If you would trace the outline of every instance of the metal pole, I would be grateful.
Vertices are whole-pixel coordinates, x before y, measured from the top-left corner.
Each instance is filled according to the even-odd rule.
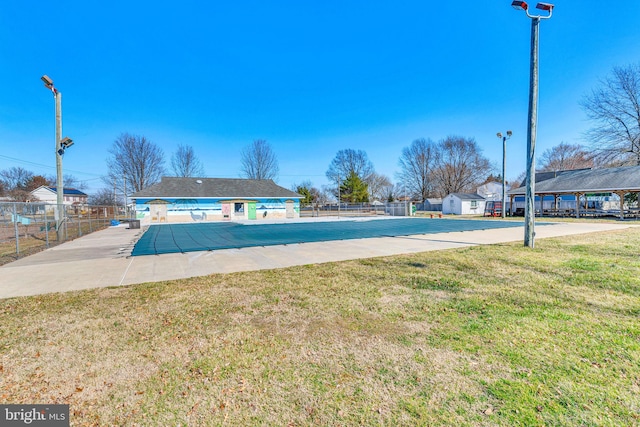
[[[58,216],[56,220],[57,238],[59,244],[65,240],[64,225],[64,219],[65,215],[63,201],[63,182],[62,159],[61,153],[60,155],[62,134],[62,121],[61,92],[56,91],[54,92],[55,104],[56,136],[56,143],[55,147],[56,159],[56,184],[57,206]]]
[[[341,188],[340,190],[341,184],[340,177],[338,174],[338,218],[340,217],[341,203]]]
[[[504,220],[506,217],[506,181],[505,177],[506,169],[506,143],[507,137],[503,135],[503,152],[502,175],[502,199],[501,216]]]
[[[531,36],[531,52],[530,75],[529,109],[528,114],[527,151],[526,192],[525,209],[525,227],[524,246],[534,248],[535,229],[535,153],[537,114],[538,82],[538,36],[540,17],[532,17]]]
[[[128,205],[127,200],[127,178],[128,177],[124,176],[124,204],[125,218],[129,218],[129,216],[127,214]]]
[[[116,183],[115,176],[113,180],[114,190],[114,209],[113,213],[114,219],[117,219],[116,213],[117,205],[117,196]]]
[[[403,183],[404,201],[404,216],[408,216],[407,207],[407,198],[406,187],[406,183]]]

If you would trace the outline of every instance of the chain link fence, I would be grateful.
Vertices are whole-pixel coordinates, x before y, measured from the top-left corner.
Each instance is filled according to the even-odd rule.
[[[136,213],[121,206],[99,206],[65,205],[60,228],[61,239],[58,241],[57,217],[57,208],[56,204],[13,202],[0,202],[0,266],[7,263],[93,232],[110,226],[113,221],[129,220],[135,218]],[[316,206],[301,206],[300,217],[343,216],[347,217],[368,216],[408,216],[413,214],[413,204],[401,202],[399,203],[373,204],[364,203],[352,204],[344,203],[340,204]]]
[[[4,264],[62,243],[110,226],[112,221],[130,218],[132,214],[123,207],[113,206],[95,206],[65,205],[61,217],[60,236],[62,240],[58,240],[57,217],[57,206],[52,204],[15,202],[0,202],[0,265]]]
[[[413,202],[389,202],[387,203],[346,203],[326,205],[305,205],[301,204],[300,213],[300,217],[328,217],[343,216],[347,217],[370,216],[410,216],[415,213]]]

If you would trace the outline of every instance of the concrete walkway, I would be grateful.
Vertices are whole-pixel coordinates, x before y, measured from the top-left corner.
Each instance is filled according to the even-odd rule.
[[[144,230],[128,229],[125,224],[99,231],[0,267],[0,298],[6,298],[111,286],[118,286],[200,276],[218,273],[226,273],[287,267],[292,266],[456,248],[476,245],[523,241],[524,227],[396,237],[376,238],[222,250],[205,252],[128,257],[133,246]],[[602,231],[618,230],[638,226],[626,223],[558,223],[536,227],[536,239]]]

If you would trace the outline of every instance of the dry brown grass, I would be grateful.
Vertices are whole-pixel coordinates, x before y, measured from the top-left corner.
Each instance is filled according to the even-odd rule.
[[[0,302],[0,403],[70,403],[73,425],[510,425],[553,424],[614,425],[638,423],[640,380],[640,330],[636,320],[640,310],[640,230],[539,241],[535,252],[516,245],[503,245],[206,277],[126,287],[6,300]]]

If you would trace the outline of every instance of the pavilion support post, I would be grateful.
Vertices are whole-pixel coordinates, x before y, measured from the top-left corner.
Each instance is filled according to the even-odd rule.
[[[619,191],[615,193],[620,197],[620,215],[619,219],[622,220],[624,220],[625,216],[624,211],[624,197],[626,193],[624,192]]]
[[[580,217],[580,207],[581,209],[580,203],[580,199],[582,195],[582,193],[574,193],[576,198],[576,202],[575,206],[576,210],[576,218],[579,219]]]
[[[513,211],[514,201],[515,196],[514,195],[510,195],[509,197],[510,201],[509,206],[509,210],[510,216],[514,217],[513,216],[514,210]]]

